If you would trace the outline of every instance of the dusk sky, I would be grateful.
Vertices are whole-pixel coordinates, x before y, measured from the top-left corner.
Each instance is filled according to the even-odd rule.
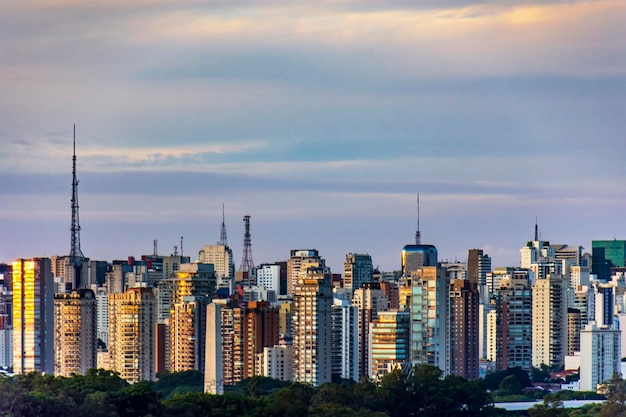
[[[287,259],[290,249],[317,248],[334,272],[340,272],[347,252],[369,253],[383,271],[399,269],[401,247],[415,241],[417,192],[420,196],[422,242],[436,245],[441,259],[465,261],[469,248],[483,248],[496,266],[519,265],[519,248],[532,239],[536,217],[544,240],[591,248],[592,239],[626,239],[626,1],[356,1],[119,1],[40,0],[2,2],[0,24],[0,263],[20,257],[66,255],[70,252],[72,128],[76,126],[82,252],[91,259],[108,260],[151,254],[153,239],[158,239],[159,254],[171,254],[184,235],[184,254],[196,258],[201,246],[218,242],[223,202],[229,241],[238,267],[243,250],[243,215],[250,214],[254,264]]]

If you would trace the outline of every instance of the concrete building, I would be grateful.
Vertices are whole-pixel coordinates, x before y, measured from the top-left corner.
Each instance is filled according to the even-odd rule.
[[[271,347],[264,347],[260,363],[262,366],[262,371],[260,375],[284,381],[293,381],[293,345],[282,344]]]
[[[491,333],[491,347],[488,359],[495,361],[497,370],[503,370],[514,367],[518,367],[530,373],[533,365],[533,290],[530,283],[529,273],[525,270],[519,270],[514,272],[500,282],[500,286],[494,297],[495,308],[494,314],[490,317],[495,330],[495,335]]]
[[[331,327],[332,371],[333,377],[338,379],[351,380],[355,382],[359,382],[359,310],[357,306],[351,305],[348,301],[335,298],[333,302],[331,318]]]
[[[325,260],[319,256],[319,252],[315,249],[296,249],[291,251],[290,258],[287,262],[287,275],[286,279],[287,287],[286,295],[294,295],[295,290],[295,286],[298,282],[298,279],[303,267],[305,272],[307,268],[314,267],[318,267],[325,268]]]
[[[332,380],[331,320],[332,290],[331,274],[327,268],[319,267],[311,267],[299,274],[297,283],[294,287],[294,314],[293,318],[294,326],[293,342],[294,354],[294,381],[319,386]]]
[[[54,375],[69,377],[74,374],[84,375],[89,369],[96,368],[97,364],[96,309],[96,301],[94,292],[90,289],[82,288],[66,293],[61,293],[54,296]]]
[[[370,330],[369,377],[378,381],[386,374],[398,367],[402,368],[410,365],[410,316],[408,311],[380,311],[378,316],[370,325]]]
[[[361,288],[362,284],[372,282],[373,278],[373,270],[372,259],[369,254],[362,254],[348,253],[344,262],[344,267],[343,286],[353,291],[359,288]]]
[[[595,322],[590,322],[580,334],[580,389],[584,391],[596,391],[599,384],[609,380],[616,374],[620,375],[621,355],[621,334],[620,330],[606,326],[598,327]]]
[[[35,371],[54,374],[54,295],[53,291],[54,279],[52,273],[50,258],[33,258],[31,259],[18,259],[12,263],[13,317],[13,357],[14,373],[19,374]]]
[[[567,284],[562,275],[548,273],[545,277],[537,279],[532,287],[532,298],[533,302],[532,317],[532,347],[533,356],[532,365],[537,368],[544,364],[548,366],[563,365],[567,347],[567,305],[565,295]]]
[[[119,373],[120,377],[131,383],[147,380],[155,380],[155,344],[156,304],[152,289],[148,288],[132,288],[121,294],[109,294],[109,343],[108,347],[110,358],[110,365],[112,370]]]
[[[491,272],[491,259],[488,255],[484,254],[482,249],[470,249],[468,254],[467,269],[467,280],[477,285],[477,287],[484,286],[487,284],[487,274]]]
[[[181,264],[178,271],[173,273],[169,278],[161,280],[158,284],[157,301],[158,308],[157,313],[157,321],[161,323],[169,317],[174,304],[181,302],[183,297],[192,296],[205,298],[209,302],[215,297],[216,284],[216,280],[214,268],[212,264],[195,263],[193,264]]]
[[[370,325],[377,317],[379,312],[387,310],[388,304],[387,298],[381,288],[380,283],[375,283],[371,282],[362,284],[361,288],[356,289],[351,303],[358,308],[358,323],[359,377],[366,377],[369,373],[368,361],[369,347],[369,333]]]
[[[280,285],[281,268],[279,264],[262,264],[257,267],[256,272],[257,285],[263,287],[267,290],[272,291],[277,295],[279,295],[281,290]]]
[[[477,283],[466,279],[455,279],[450,281],[449,302],[450,355],[450,373],[468,379],[477,379],[479,368],[479,296]]]
[[[204,264],[213,264],[216,278],[216,288],[228,288],[229,294],[233,294],[234,290],[235,267],[233,257],[232,249],[226,245],[216,244],[218,245],[205,245],[203,249],[199,251],[198,258],[198,262]]]
[[[95,294],[96,304],[96,335],[98,339],[103,341],[105,345],[108,344],[108,297],[109,295],[107,287],[100,287],[92,286],[92,290]]]
[[[204,373],[206,321],[206,308],[208,301],[205,297],[183,296],[180,302],[174,304],[169,322],[169,370],[172,372],[178,372],[192,370],[197,370]]]
[[[221,306],[214,303],[207,305],[206,314],[206,333],[205,337],[206,343],[205,359],[204,390],[205,393],[220,395],[224,393],[222,354],[223,349],[222,342],[222,332],[221,325],[222,321]]]

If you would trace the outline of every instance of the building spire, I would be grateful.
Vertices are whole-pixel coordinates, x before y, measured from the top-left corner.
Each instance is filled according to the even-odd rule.
[[[419,207],[419,192],[417,195],[417,227],[415,235],[415,241],[416,245],[420,245],[421,243],[421,236],[419,220],[419,214],[420,216]]]
[[[222,204],[222,215],[223,213],[221,226],[220,241],[219,239],[218,245],[228,246],[227,238],[227,234],[225,225],[224,204]]]

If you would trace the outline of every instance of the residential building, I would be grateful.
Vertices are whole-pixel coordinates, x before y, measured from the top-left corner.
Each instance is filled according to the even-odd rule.
[[[477,283],[468,279],[455,279],[450,281],[449,304],[450,352],[450,372],[455,375],[461,376],[466,379],[477,379],[479,367],[479,307],[479,296]]]
[[[363,254],[347,253],[344,265],[343,287],[354,291],[359,288],[361,288],[362,284],[372,282],[373,278],[373,270],[372,259],[369,254]]]
[[[366,377],[369,373],[368,363],[369,345],[369,334],[370,324],[377,316],[379,312],[387,310],[388,306],[388,300],[381,288],[380,283],[369,282],[362,284],[361,288],[356,289],[351,303],[358,308],[358,340],[357,347],[359,351],[359,357],[358,361],[359,367],[359,377]]]
[[[83,288],[73,290],[69,293],[59,293],[54,296],[54,375],[69,377],[75,374],[84,375],[89,369],[96,368],[97,364],[96,309],[96,301],[94,292],[90,289]]]
[[[583,391],[596,391],[598,385],[611,379],[615,374],[620,375],[621,357],[621,331],[615,328],[606,326],[599,326],[594,322],[590,322],[580,333],[580,389]]]
[[[409,365],[411,361],[410,354],[410,316],[408,311],[380,311],[378,316],[370,325],[370,334],[369,377],[378,381],[386,374],[397,368],[403,368]]]
[[[536,279],[532,287],[532,301],[533,305],[532,314],[532,346],[533,358],[532,365],[537,368],[542,365],[553,366],[559,366],[563,364],[567,350],[567,305],[565,297],[565,290],[567,286],[567,282],[561,274],[555,274],[547,273],[545,278]]]
[[[118,372],[122,378],[131,383],[147,380],[155,380],[155,344],[156,304],[152,289],[148,288],[131,288],[121,294],[109,294],[109,342],[108,347],[110,358],[110,365],[113,371]]]
[[[350,301],[334,298],[333,303],[331,317],[331,332],[332,372],[333,378],[346,380],[359,381],[359,309],[356,305],[351,305]]]
[[[294,287],[293,317],[294,329],[293,337],[294,359],[294,381],[319,386],[332,380],[331,375],[332,368],[331,363],[331,323],[332,289],[331,274],[327,267],[311,267],[299,274],[297,282]]]
[[[54,280],[51,267],[51,262],[49,258],[33,258],[31,259],[18,259],[12,263],[13,317],[13,359],[14,373],[21,374],[35,371],[54,374],[54,294],[53,290]]]
[[[448,325],[448,284],[444,268],[436,266],[425,266],[412,273],[411,279],[412,283],[411,308],[411,365],[426,364],[438,367],[445,373],[449,373],[449,343],[447,331]]]

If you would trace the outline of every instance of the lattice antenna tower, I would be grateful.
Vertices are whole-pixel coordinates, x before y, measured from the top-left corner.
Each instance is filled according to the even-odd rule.
[[[82,265],[84,260],[84,256],[81,250],[80,243],[80,230],[78,196],[78,182],[76,171],[76,134],[75,136],[76,129],[74,123],[73,134],[73,155],[72,162],[73,166],[72,173],[72,190],[71,207],[72,217],[70,230],[71,230],[70,264],[74,267],[74,287],[79,288],[82,274]]]
[[[227,238],[227,234],[225,224],[224,204],[222,204],[222,214],[223,214],[221,226],[220,241],[219,239],[218,245],[228,246]]]
[[[77,178],[76,167],[76,163],[77,159],[76,154],[76,145],[75,134],[76,130],[74,124],[73,149],[73,165],[72,176],[73,174],[72,187],[71,210],[72,212],[71,229],[71,248],[70,257],[73,266],[82,265],[82,261],[84,257],[80,245],[80,230],[78,196],[78,186],[79,182]]]
[[[421,244],[421,240],[420,223],[419,224],[420,217],[419,192],[417,195],[417,227],[415,235],[415,241],[416,245],[420,245]]]
[[[252,257],[251,241],[250,224],[250,216],[246,214],[243,218],[245,230],[244,235],[244,240],[242,260],[239,269],[241,271],[246,271],[250,272],[254,269],[254,265]]]

